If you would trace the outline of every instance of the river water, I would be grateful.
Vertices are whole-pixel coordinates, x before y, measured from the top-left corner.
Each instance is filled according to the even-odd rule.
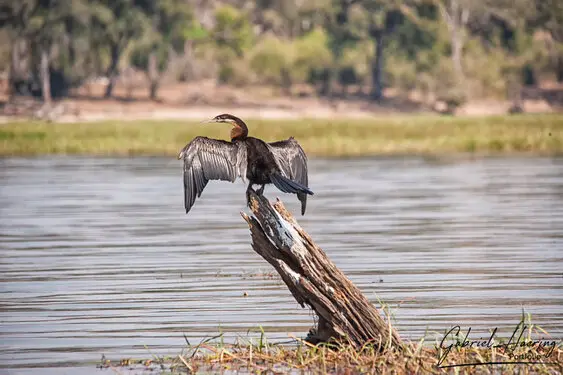
[[[4,373],[52,373],[80,368],[96,372],[95,363],[103,355],[114,360],[178,354],[185,345],[184,334],[192,344],[221,332],[231,341],[238,336],[255,337],[261,325],[270,341],[288,341],[290,333],[302,338],[313,323],[313,314],[299,307],[271,267],[250,248],[248,227],[238,213],[245,209],[244,183],[211,182],[188,216],[183,211],[181,162],[168,158],[106,158],[44,157],[0,159],[0,338],[0,370]],[[499,327],[500,336],[509,337],[524,310],[555,339],[563,337],[563,158],[381,158],[310,161],[310,186],[316,194],[310,198],[306,215],[297,219],[317,243],[374,304],[384,301],[392,308],[395,325],[403,338],[418,341],[423,337],[436,342],[451,327],[458,324],[476,339]],[[272,199],[279,195],[293,213],[299,214],[298,200],[268,187],[264,193]]]

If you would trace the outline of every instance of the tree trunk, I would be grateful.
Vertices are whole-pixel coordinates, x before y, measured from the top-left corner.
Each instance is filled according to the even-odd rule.
[[[314,344],[321,342],[341,342],[360,347],[369,342],[377,348],[382,349],[400,344],[401,340],[397,332],[380,314],[378,310],[361,292],[333,263],[300,226],[279,200],[272,206],[267,199],[251,192],[249,205],[254,215],[250,217],[242,213],[250,228],[253,249],[275,268],[296,300],[303,308],[306,304],[314,310],[318,317],[318,325],[310,331],[306,340]]]
[[[17,92],[17,82],[19,78],[19,39],[15,38],[12,43],[11,48],[11,55],[9,77],[9,86],[10,96],[13,97]]]
[[[328,73],[323,88],[323,92],[325,96],[332,99],[335,95],[335,88],[337,83],[338,77],[338,67],[336,63],[333,63],[328,69]]]
[[[191,81],[195,79],[196,74],[195,70],[194,51],[193,53],[194,48],[194,44],[192,40],[186,40],[184,44],[183,56],[182,57],[183,63],[182,72],[181,76],[183,81]]]
[[[23,52],[25,48],[25,41],[20,38],[16,36],[13,40],[11,47],[11,54],[9,76],[9,81],[10,95],[13,96],[19,94],[30,94],[25,92],[26,91],[21,84],[21,82],[26,76],[25,72],[24,59],[22,58]]]
[[[289,70],[285,68],[283,68],[281,72],[282,88],[283,93],[287,96],[291,96],[292,94],[292,84],[291,75]]]
[[[451,0],[451,13],[450,20],[451,24],[450,28],[452,47],[452,61],[457,80],[462,80],[464,76],[463,72],[462,63],[463,36],[462,34],[466,21],[467,15],[467,11],[461,8],[458,0]]]
[[[457,23],[454,23],[454,27],[452,33],[452,61],[455,73],[457,78],[460,79],[463,77],[462,64],[461,62],[462,58],[462,46],[461,37],[459,32],[459,28],[457,27]]]
[[[49,56],[49,49],[47,45],[41,45],[40,71],[40,75],[42,83],[42,93],[43,99],[45,104],[50,104],[52,100],[51,95],[50,77]]]
[[[463,32],[469,18],[469,10],[460,5],[459,0],[450,0],[445,4],[438,2],[440,11],[449,31],[452,51],[451,54],[453,68],[457,80],[462,81],[464,77],[462,63],[462,58],[464,39]]]
[[[155,51],[151,51],[148,58],[148,75],[149,79],[150,91],[149,96],[152,101],[156,99],[157,92],[159,85],[159,75],[157,63],[157,57]]]
[[[384,49],[384,42],[385,32],[379,31],[372,34],[375,40],[375,57],[374,61],[372,65],[372,82],[373,86],[372,91],[372,97],[374,100],[378,100],[382,99],[383,95],[383,82],[382,77],[383,73],[384,59],[383,53]]]
[[[120,50],[118,44],[112,44],[111,47],[110,55],[111,60],[110,65],[107,72],[107,76],[109,81],[107,87],[106,86],[105,98],[111,98],[117,77],[117,70],[120,54]]]
[[[318,95],[323,96],[328,96],[328,94],[330,90],[330,74],[331,68],[329,67],[330,68],[325,68],[319,71],[318,83],[315,83],[317,90]]]
[[[153,82],[151,79],[149,91],[150,90],[149,94],[150,100],[151,100],[155,101],[157,98],[157,92],[159,87],[159,83],[158,80],[154,81]]]
[[[563,54],[561,54],[557,57],[556,70],[556,76],[558,84],[563,82]]]

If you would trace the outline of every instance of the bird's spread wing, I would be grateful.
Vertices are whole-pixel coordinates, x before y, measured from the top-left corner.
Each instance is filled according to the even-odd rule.
[[[179,152],[178,159],[184,159],[184,196],[186,213],[189,212],[195,201],[196,197],[200,197],[209,180],[222,180],[234,182],[239,175],[244,181],[246,174],[246,167],[247,163],[246,156],[247,152],[245,144],[241,142],[234,143],[221,140],[212,139],[205,137],[196,137]]]
[[[296,140],[292,137],[287,140],[269,143],[270,148],[276,159],[276,160],[282,171],[287,177],[307,187],[308,186],[307,157],[304,151]]]
[[[308,188],[308,180],[307,157],[304,151],[297,141],[291,136],[288,140],[273,142],[268,144],[270,149],[274,155],[280,168],[286,177]],[[297,195],[302,204],[302,214],[305,213],[307,195],[302,193]]]

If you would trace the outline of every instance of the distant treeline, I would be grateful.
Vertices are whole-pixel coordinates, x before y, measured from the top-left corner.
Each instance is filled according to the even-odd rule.
[[[292,95],[298,87],[323,96],[360,95],[380,100],[386,87],[394,88],[400,93],[416,92],[425,100],[442,100],[454,106],[464,102],[469,97],[497,97],[517,99],[523,85],[535,85],[540,78],[563,81],[563,1],[558,0],[193,0],[3,0],[0,4],[0,69],[6,72],[12,93],[42,96],[48,102],[54,96],[65,96],[70,88],[97,77],[107,77],[106,97],[111,97],[120,71],[131,66],[146,73],[150,98],[156,98],[162,80],[192,81],[211,78],[230,85],[273,85]]]

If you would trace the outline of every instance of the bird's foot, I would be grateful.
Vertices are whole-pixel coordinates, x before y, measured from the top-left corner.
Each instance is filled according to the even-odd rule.
[[[260,188],[256,191],[257,195],[262,196],[264,191],[265,185],[262,185],[261,188]]]

